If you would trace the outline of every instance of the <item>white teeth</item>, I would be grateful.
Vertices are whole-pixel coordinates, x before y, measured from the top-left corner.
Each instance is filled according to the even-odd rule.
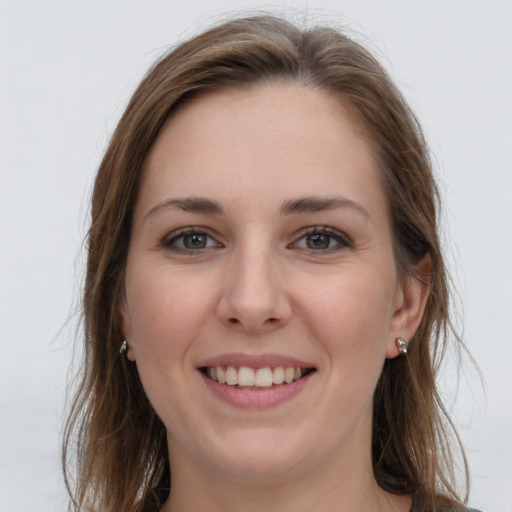
[[[229,385],[237,385],[238,383],[238,374],[237,370],[233,367],[232,366],[228,366],[226,372],[226,383]]]
[[[273,383],[276,384],[282,384],[284,381],[284,369],[281,365],[280,367],[276,367],[273,372]]]
[[[273,377],[272,370],[267,367],[256,370],[256,378],[255,385],[258,387],[268,387],[272,386],[273,382]]]
[[[240,367],[238,374],[238,384],[241,386],[254,386],[256,378],[255,377],[255,373],[254,369],[246,367]]]
[[[269,367],[255,369],[243,366],[238,369],[232,366],[224,367],[225,366],[206,367],[206,374],[211,380],[219,382],[221,384],[227,384],[231,386],[252,387],[270,387],[273,385],[279,385],[301,379],[304,373],[302,368],[287,367],[279,366],[274,368],[273,370]]]

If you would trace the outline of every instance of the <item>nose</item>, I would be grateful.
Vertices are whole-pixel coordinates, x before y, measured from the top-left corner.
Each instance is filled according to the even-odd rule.
[[[251,333],[264,333],[283,326],[290,320],[292,313],[292,306],[287,292],[288,288],[286,275],[280,267],[276,256],[269,251],[255,251],[249,248],[234,256],[224,275],[224,282],[222,288],[222,294],[218,303],[217,313],[220,321],[224,324]]]

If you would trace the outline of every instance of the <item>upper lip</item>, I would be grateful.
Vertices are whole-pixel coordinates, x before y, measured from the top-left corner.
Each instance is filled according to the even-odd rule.
[[[268,353],[266,354],[253,355],[241,353],[230,353],[226,354],[222,354],[206,359],[199,364],[198,368],[221,366],[246,367],[253,368],[276,367],[280,366],[284,367],[305,368],[315,368],[314,364],[293,357],[277,354]]]

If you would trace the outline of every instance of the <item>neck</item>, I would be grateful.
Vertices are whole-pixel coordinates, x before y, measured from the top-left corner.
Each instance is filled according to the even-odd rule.
[[[353,512],[358,509],[367,512],[409,512],[411,505],[411,497],[392,495],[382,490],[375,481],[370,461],[357,461],[353,464],[335,464],[330,468],[324,464],[309,468],[307,474],[287,474],[278,479],[272,478],[272,482],[249,483],[225,474],[210,472],[199,464],[183,463],[183,458],[177,457],[181,462],[176,468],[171,462],[172,486],[171,496],[160,512],[208,512],[212,511],[236,512],[242,510],[246,512],[306,512]]]

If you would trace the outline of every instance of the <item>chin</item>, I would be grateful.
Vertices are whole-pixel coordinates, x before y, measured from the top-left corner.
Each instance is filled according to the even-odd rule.
[[[217,451],[213,464],[231,480],[241,483],[259,485],[272,485],[294,477],[294,475],[306,470],[306,459],[303,447],[290,442],[290,435],[276,435],[267,431],[232,435],[226,448]]]

